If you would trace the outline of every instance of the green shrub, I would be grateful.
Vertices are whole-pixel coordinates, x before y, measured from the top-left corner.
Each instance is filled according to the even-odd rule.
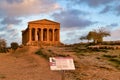
[[[2,74],[0,74],[0,79],[2,79],[6,78],[6,76]]]
[[[108,60],[112,62],[113,62],[118,65],[120,65],[120,60],[118,59],[113,59],[115,58]]]
[[[42,55],[42,52],[43,51],[39,50],[34,54]]]
[[[63,57],[69,57],[69,55],[63,54],[59,54],[56,56]]]
[[[41,49],[36,52],[34,53],[41,56],[46,59],[50,58],[49,57],[48,55],[43,53]]]
[[[6,40],[0,38],[0,53],[6,53],[8,51],[6,47],[7,43],[6,45]]]
[[[14,50],[16,50],[19,46],[17,42],[12,42],[11,44],[11,48]]]
[[[6,48],[0,48],[0,53],[4,53],[8,52],[8,49]]]
[[[118,69],[119,71],[120,69],[120,59],[116,58],[112,58],[114,59],[109,59],[109,60],[112,64],[112,65]]]
[[[114,58],[118,56],[114,55],[108,55],[104,54],[103,57],[110,58]]]

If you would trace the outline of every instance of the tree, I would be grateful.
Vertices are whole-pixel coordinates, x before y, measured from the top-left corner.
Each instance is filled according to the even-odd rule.
[[[12,42],[11,44],[11,48],[15,51],[19,46],[17,42]]]
[[[99,38],[99,42],[103,42],[103,37],[105,37],[110,36],[110,32],[106,30],[104,29],[106,28],[101,28],[98,30]]]
[[[86,38],[86,36],[82,36],[81,35],[80,40],[85,40]]]
[[[6,43],[5,39],[0,39],[0,48],[6,47]]]
[[[1,39],[0,37],[0,52],[6,52],[7,51],[6,46],[6,40],[5,39]]]
[[[87,39],[89,42],[89,40],[93,40],[93,41],[95,44],[100,43],[104,42],[103,41],[103,37],[105,37],[110,36],[110,32],[106,30],[104,29],[106,28],[99,28],[99,29],[91,31],[85,36],[83,36],[79,39]]]

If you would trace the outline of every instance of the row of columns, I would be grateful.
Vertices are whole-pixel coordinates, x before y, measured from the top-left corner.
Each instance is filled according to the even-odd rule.
[[[34,28],[30,29],[29,27],[29,42],[34,41],[59,41],[59,37],[60,33],[59,35],[59,29],[51,29],[43,28],[45,29],[38,28]]]

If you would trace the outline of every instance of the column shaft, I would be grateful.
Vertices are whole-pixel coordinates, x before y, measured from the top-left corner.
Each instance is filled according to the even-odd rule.
[[[53,28],[53,31],[52,36],[53,34],[52,38],[53,37],[52,41],[54,42],[55,37],[54,39],[55,35],[55,30]]]
[[[60,41],[60,30],[58,28],[58,41]]]
[[[31,33],[31,29],[29,27],[29,41],[30,43],[32,41],[31,36],[32,38]]]
[[[43,29],[41,29],[41,41],[43,41]]]
[[[35,30],[35,41],[38,41],[37,29],[36,27]]]
[[[49,29],[47,29],[47,41],[49,41]]]

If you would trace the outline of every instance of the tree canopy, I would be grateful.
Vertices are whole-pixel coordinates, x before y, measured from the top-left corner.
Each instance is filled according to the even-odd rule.
[[[4,47],[5,49],[6,45],[6,40],[5,39],[1,39],[0,37],[0,48],[3,48]]]
[[[0,37],[0,53],[6,53],[7,51],[6,46],[7,44],[5,39],[1,39]]]
[[[110,32],[108,31],[104,28],[101,28],[91,31],[85,36],[80,37],[80,41],[81,40],[85,39],[89,41],[89,40],[93,40],[94,43],[102,43],[103,41],[103,37],[105,37],[110,36]]]
[[[19,46],[17,42],[12,42],[11,44],[11,48],[14,50],[16,50]]]

